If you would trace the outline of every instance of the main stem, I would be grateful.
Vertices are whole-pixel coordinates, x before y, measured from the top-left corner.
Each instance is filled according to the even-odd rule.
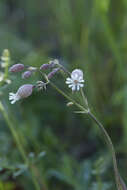
[[[126,190],[124,186],[123,187],[121,186],[125,184],[120,184],[123,183],[121,177],[120,177],[117,165],[116,156],[113,144],[112,143],[111,139],[107,132],[104,128],[103,126],[91,112],[89,112],[88,115],[93,119],[100,129],[104,135],[107,140],[106,141],[111,151],[112,155],[114,169],[116,182],[118,190],[124,190],[124,189]]]
[[[85,103],[87,107],[88,108],[86,108],[78,103],[69,96],[66,94],[60,89],[55,85],[54,84],[50,82],[50,85],[54,88],[62,95],[67,99],[77,106],[82,112],[83,114],[83,112],[88,114],[92,119],[93,120],[94,120],[99,127],[106,139],[106,141],[111,151],[113,161],[113,165],[115,174],[115,178],[117,186],[117,189],[120,190],[127,190],[126,186],[119,173],[117,165],[116,156],[113,144],[110,137],[107,132],[103,126],[97,119],[90,111],[89,109],[87,100],[82,90],[81,92],[81,96],[82,94]]]
[[[57,90],[60,94],[64,96],[68,101],[73,102],[73,104],[74,104],[82,111],[87,111],[83,106],[78,103],[69,96],[66,94],[54,84],[50,81],[50,85]]]

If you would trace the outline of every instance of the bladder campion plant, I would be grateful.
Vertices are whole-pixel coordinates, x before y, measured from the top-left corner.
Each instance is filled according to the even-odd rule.
[[[26,98],[31,95],[34,89],[42,90],[47,88],[48,85],[51,85],[54,89],[68,100],[68,106],[73,105],[75,105],[78,109],[79,110],[74,113],[86,114],[95,122],[101,131],[105,138],[106,142],[108,145],[112,155],[113,164],[115,177],[116,182],[117,190],[127,190],[127,188],[123,180],[120,175],[118,170],[116,156],[113,144],[110,137],[105,129],[101,123],[95,116],[91,111],[88,102],[87,98],[83,90],[84,84],[85,82],[82,69],[77,69],[77,68],[70,72],[62,65],[60,63],[57,59],[49,61],[49,63],[44,64],[39,68],[30,66],[26,66],[22,64],[18,64],[12,65],[9,69],[10,73],[15,73],[23,71],[22,75],[22,79],[31,77],[34,72],[39,72],[45,80],[40,80],[38,81],[34,84],[24,84],[20,87],[19,88],[16,93],[10,92],[9,95],[9,100],[11,101],[11,105],[22,99]],[[72,96],[70,96],[63,91],[57,86],[52,81],[52,79],[57,73],[66,74],[63,76],[67,75],[65,82],[72,91]],[[78,91],[82,98],[83,104],[80,104],[74,97],[73,99],[73,94],[77,91]],[[49,71],[48,74],[47,73],[46,75],[47,71]]]

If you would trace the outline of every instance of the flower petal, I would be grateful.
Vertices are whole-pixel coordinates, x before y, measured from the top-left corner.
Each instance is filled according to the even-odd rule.
[[[67,78],[66,81],[68,81],[72,82],[72,79],[71,78]]]
[[[73,83],[74,82],[67,81],[64,83],[69,84]]]
[[[71,84],[67,86],[70,88],[74,86],[74,85],[75,84]]]
[[[81,82],[81,83],[85,81],[82,79],[80,79],[79,82]]]
[[[83,84],[79,83],[81,84],[79,84],[81,88],[85,85]]]
[[[81,90],[80,89],[80,84],[77,84],[77,91]]]
[[[74,84],[72,87],[72,91],[75,91],[76,90],[76,86]]]

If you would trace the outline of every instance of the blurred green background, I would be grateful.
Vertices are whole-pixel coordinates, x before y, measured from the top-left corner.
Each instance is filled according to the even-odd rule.
[[[0,53],[6,48],[11,52],[11,64],[17,63],[21,63],[38,67],[52,58],[58,58],[67,69],[81,68],[84,72],[85,84],[85,92],[87,95],[91,109],[102,122],[112,139],[116,150],[118,161],[119,169],[123,178],[127,183],[127,62],[127,0],[42,0],[0,0]],[[102,135],[96,125],[85,115],[74,114],[75,109],[66,107],[67,101],[52,88],[48,87],[47,91],[39,92],[35,91],[31,97],[19,102],[12,106],[7,98],[10,91],[16,91],[21,84],[28,83],[34,83],[37,79],[41,79],[41,76],[36,75],[29,79],[22,81],[20,75],[10,75],[11,84],[0,87],[0,97],[9,118],[16,131],[19,135],[26,152],[28,158],[35,168],[35,177],[39,183],[42,190],[116,190],[111,155],[106,145],[103,140]],[[0,114],[0,190],[31,190],[35,189],[29,172],[26,168],[5,120],[2,114]],[[61,88],[67,90],[63,80],[58,75],[52,80]]]

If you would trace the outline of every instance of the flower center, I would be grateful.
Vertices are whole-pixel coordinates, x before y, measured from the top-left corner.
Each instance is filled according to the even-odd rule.
[[[74,80],[74,83],[77,84],[78,82],[78,80]]]

